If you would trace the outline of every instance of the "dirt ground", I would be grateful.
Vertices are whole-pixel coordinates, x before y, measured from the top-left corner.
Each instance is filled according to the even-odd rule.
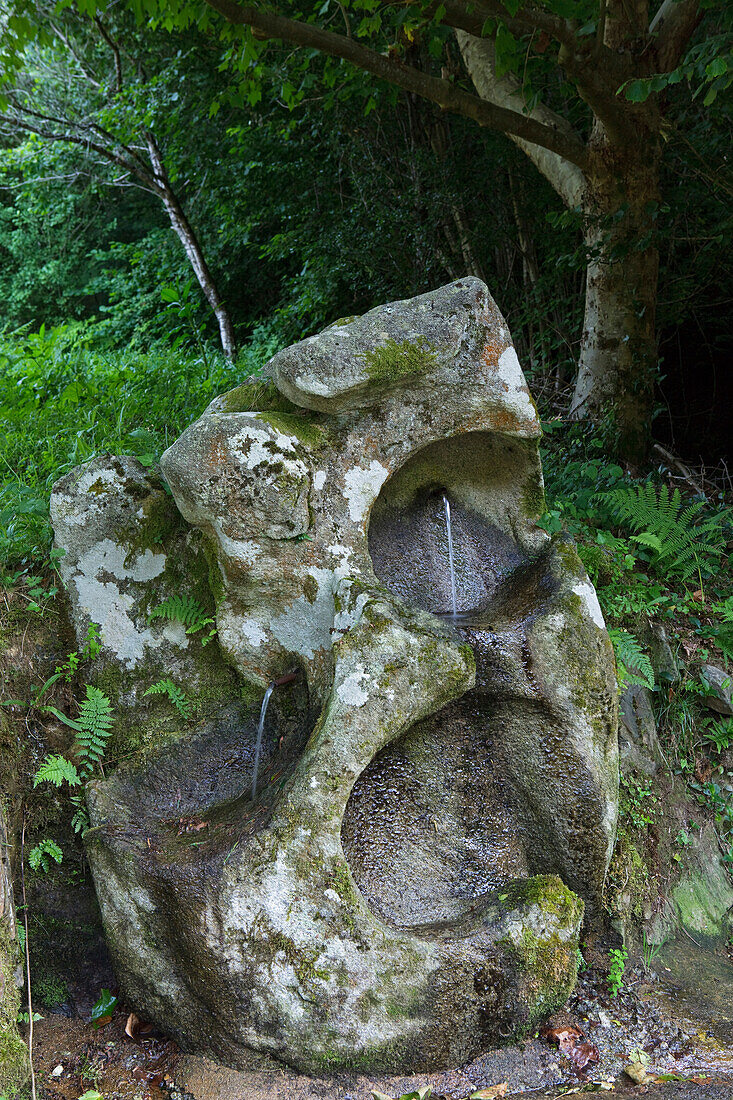
[[[630,970],[624,992],[613,998],[608,994],[603,974],[586,971],[565,1011],[551,1021],[558,1027],[576,1027],[598,1051],[598,1059],[581,1070],[549,1038],[539,1035],[524,1042],[487,1052],[469,1064],[440,1072],[397,1077],[375,1076],[308,1077],[264,1055],[252,1053],[249,1068],[234,1070],[180,1050],[172,1040],[153,1031],[134,1040],[124,1033],[129,1011],[121,1004],[107,1024],[95,1030],[87,1017],[49,1014],[35,1026],[34,1058],[40,1100],[77,1100],[86,1090],[97,1089],[106,1100],[370,1100],[373,1088],[395,1098],[421,1085],[432,1085],[433,1097],[443,1100],[464,1100],[475,1091],[506,1083],[506,1096],[546,1099],[591,1092],[620,1098],[643,1097],[647,1100],[733,1100],[733,966],[720,956],[693,952],[680,945],[679,956],[656,962],[658,973]],[[633,1085],[623,1067],[642,1057],[648,1081]]]

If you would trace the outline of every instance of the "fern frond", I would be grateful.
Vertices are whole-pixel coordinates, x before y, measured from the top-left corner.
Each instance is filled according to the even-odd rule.
[[[81,833],[82,839],[90,826],[90,821],[84,800],[84,796],[80,794],[72,796],[70,800],[75,809],[71,820],[71,824],[75,833]]]
[[[679,489],[675,488],[671,493],[665,484],[657,488],[652,482],[641,485],[621,487],[607,493],[599,494],[596,499],[607,507],[616,521],[636,533],[631,540],[652,551],[652,564],[686,581],[698,572],[712,573],[724,549],[724,538],[722,526],[726,513],[709,516],[701,521],[700,514],[705,507],[703,502],[694,502],[684,507]]]
[[[190,702],[181,688],[176,685],[171,679],[161,679],[145,691],[144,696],[165,694],[177,709],[183,718],[188,718],[190,714]]]
[[[61,849],[55,841],[48,839],[44,839],[37,844],[29,853],[28,860],[30,867],[35,871],[41,870],[45,873],[49,872],[51,858],[59,865],[63,860],[63,854]]]
[[[85,772],[90,773],[101,762],[114,720],[112,708],[108,697],[100,690],[90,685],[86,685],[86,699],[82,702],[76,725],[75,751],[81,761]]]
[[[59,788],[66,781],[71,787],[80,785],[81,779],[75,765],[63,756],[48,754],[34,776],[33,783],[34,788],[42,782],[50,782]]]
[[[206,617],[205,611],[195,599],[187,594],[171,596],[151,611],[148,617],[149,623],[158,618],[181,622],[188,628],[196,628],[197,624],[201,624]]]
[[[610,628],[608,632],[613,646],[617,664],[619,686],[638,684],[653,691],[655,685],[653,668],[648,656],[643,650],[637,638],[630,632],[616,628]]]
[[[215,619],[207,615],[204,608],[189,594],[172,596],[165,600],[150,612],[148,619],[149,623],[158,618],[162,618],[183,623],[186,628],[186,634],[194,634],[208,626],[215,626],[202,641],[202,645],[206,645],[216,634]]]

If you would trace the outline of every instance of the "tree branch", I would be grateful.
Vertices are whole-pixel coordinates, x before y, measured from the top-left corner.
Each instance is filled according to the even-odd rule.
[[[151,190],[160,198],[162,194],[153,174],[149,172],[139,163],[131,163],[112,149],[91,140],[89,136],[83,133],[61,133],[45,128],[38,123],[34,124],[12,116],[0,115],[0,126],[5,125],[7,132],[20,131],[24,133],[33,133],[47,140],[75,145],[95,152],[109,162],[136,176],[146,185],[146,189]],[[37,116],[38,112],[32,112]]]
[[[241,6],[233,0],[204,0],[232,24],[249,26],[264,36],[315,49],[325,54],[345,60],[387,82],[435,103],[444,110],[467,117],[478,123],[549,150],[580,168],[586,165],[586,151],[583,142],[572,132],[553,128],[522,112],[501,106],[464,91],[448,81],[431,76],[399,61],[371,50],[355,40],[319,27],[287,18],[249,6]]]
[[[543,31],[567,48],[575,51],[581,42],[568,22],[548,12],[525,4],[512,17],[504,6],[496,0],[480,0],[476,3],[465,4],[458,0],[442,0],[446,13],[441,20],[444,24],[466,30],[479,37],[487,19],[493,19],[502,22],[512,34],[521,35],[535,31]],[[440,0],[436,0],[427,10],[427,14],[432,14],[440,5]]]
[[[501,19],[508,28],[514,23],[516,33],[525,33],[529,30],[544,30],[553,23],[558,24],[553,35],[561,44],[558,63],[575,83],[580,95],[611,135],[622,141],[630,135],[633,125],[627,105],[614,94],[619,82],[610,84],[603,80],[601,74],[601,53],[606,53],[604,45],[587,39],[577,40],[572,30],[560,20],[531,8],[519,10],[515,19]],[[483,38],[483,30],[487,12],[502,9],[491,0],[482,0],[469,11],[460,0],[442,0],[446,13],[441,22],[479,38]],[[605,1],[603,10],[605,22]]]
[[[118,93],[122,91],[123,79],[121,55],[120,49],[105,26],[99,15],[95,15],[94,20],[103,38],[113,53],[115,69],[115,91]]]
[[[655,46],[659,72],[668,72],[676,67],[688,42],[702,17],[702,12],[699,0],[664,0],[649,26],[649,33],[656,39]]]
[[[494,44],[489,38],[478,38],[459,30],[456,35],[467,69],[476,88],[480,95],[491,101],[523,108],[524,102],[517,84],[506,76],[500,79],[496,78]],[[510,134],[511,139],[522,149],[570,208],[580,204],[585,184],[585,178],[581,166],[545,148],[526,141],[523,137]],[[542,125],[556,127],[559,132],[570,133],[576,141],[580,141],[567,122],[544,105],[539,104],[533,108],[532,115],[540,120]]]

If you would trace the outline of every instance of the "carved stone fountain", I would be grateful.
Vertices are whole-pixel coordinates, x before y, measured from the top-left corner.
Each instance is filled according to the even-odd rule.
[[[53,516],[77,632],[98,621],[105,646],[99,674],[121,716],[110,755],[127,756],[108,779],[90,784],[88,850],[116,969],[127,998],[185,1045],[235,1065],[254,1047],[304,1069],[433,1067],[466,1060],[493,1042],[523,1033],[565,999],[575,979],[577,939],[583,914],[597,910],[614,836],[617,802],[616,690],[612,652],[595,595],[571,542],[551,538],[536,524],[544,508],[538,445],[540,426],[504,321],[482,282],[469,279],[341,322],[273,357],[265,379],[251,380],[216,400],[163,456],[160,469],[170,490],[131,459],[102,458],[66,476],[54,491]],[[147,617],[165,597],[187,594],[211,610],[219,634],[208,647],[179,623]],[[160,674],[174,679],[198,705],[196,720],[165,717],[166,701],[143,695]],[[251,792],[260,698],[266,686],[295,670],[298,678],[274,691],[264,726],[263,757],[254,801]],[[456,611],[453,615],[445,500],[450,504]]]

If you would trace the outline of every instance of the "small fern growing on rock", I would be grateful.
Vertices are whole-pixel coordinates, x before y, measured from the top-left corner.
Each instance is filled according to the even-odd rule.
[[[100,690],[90,685],[86,685],[86,698],[80,705],[78,719],[72,720],[52,706],[43,707],[44,710],[51,713],[65,724],[76,731],[74,747],[77,756],[81,762],[79,772],[82,779],[87,779],[102,760],[113,722],[113,715],[110,699]]]
[[[171,679],[167,678],[158,681],[144,692],[144,696],[165,694],[176,708],[183,718],[187,719],[190,715],[190,702],[181,688],[174,683]]]
[[[82,782],[75,765],[61,755],[48,754],[34,776],[33,783],[34,788],[42,782],[49,782],[59,788],[65,781],[71,786],[77,786]]]
[[[195,634],[209,626],[214,626],[200,641],[203,646],[207,645],[216,634],[215,620],[206,614],[205,610],[194,598],[187,594],[169,597],[151,611],[148,617],[149,622],[162,618],[183,623],[186,629],[186,634]]]
[[[35,871],[41,871],[46,874],[50,868],[52,859],[57,864],[61,864],[63,857],[62,850],[56,842],[50,839],[43,839],[28,853],[28,862],[31,868]]]
[[[653,691],[655,685],[653,668],[649,658],[642,648],[637,638],[629,632],[618,628],[609,628],[608,633],[613,646],[617,664],[619,686],[623,688],[627,685],[639,684]]]

